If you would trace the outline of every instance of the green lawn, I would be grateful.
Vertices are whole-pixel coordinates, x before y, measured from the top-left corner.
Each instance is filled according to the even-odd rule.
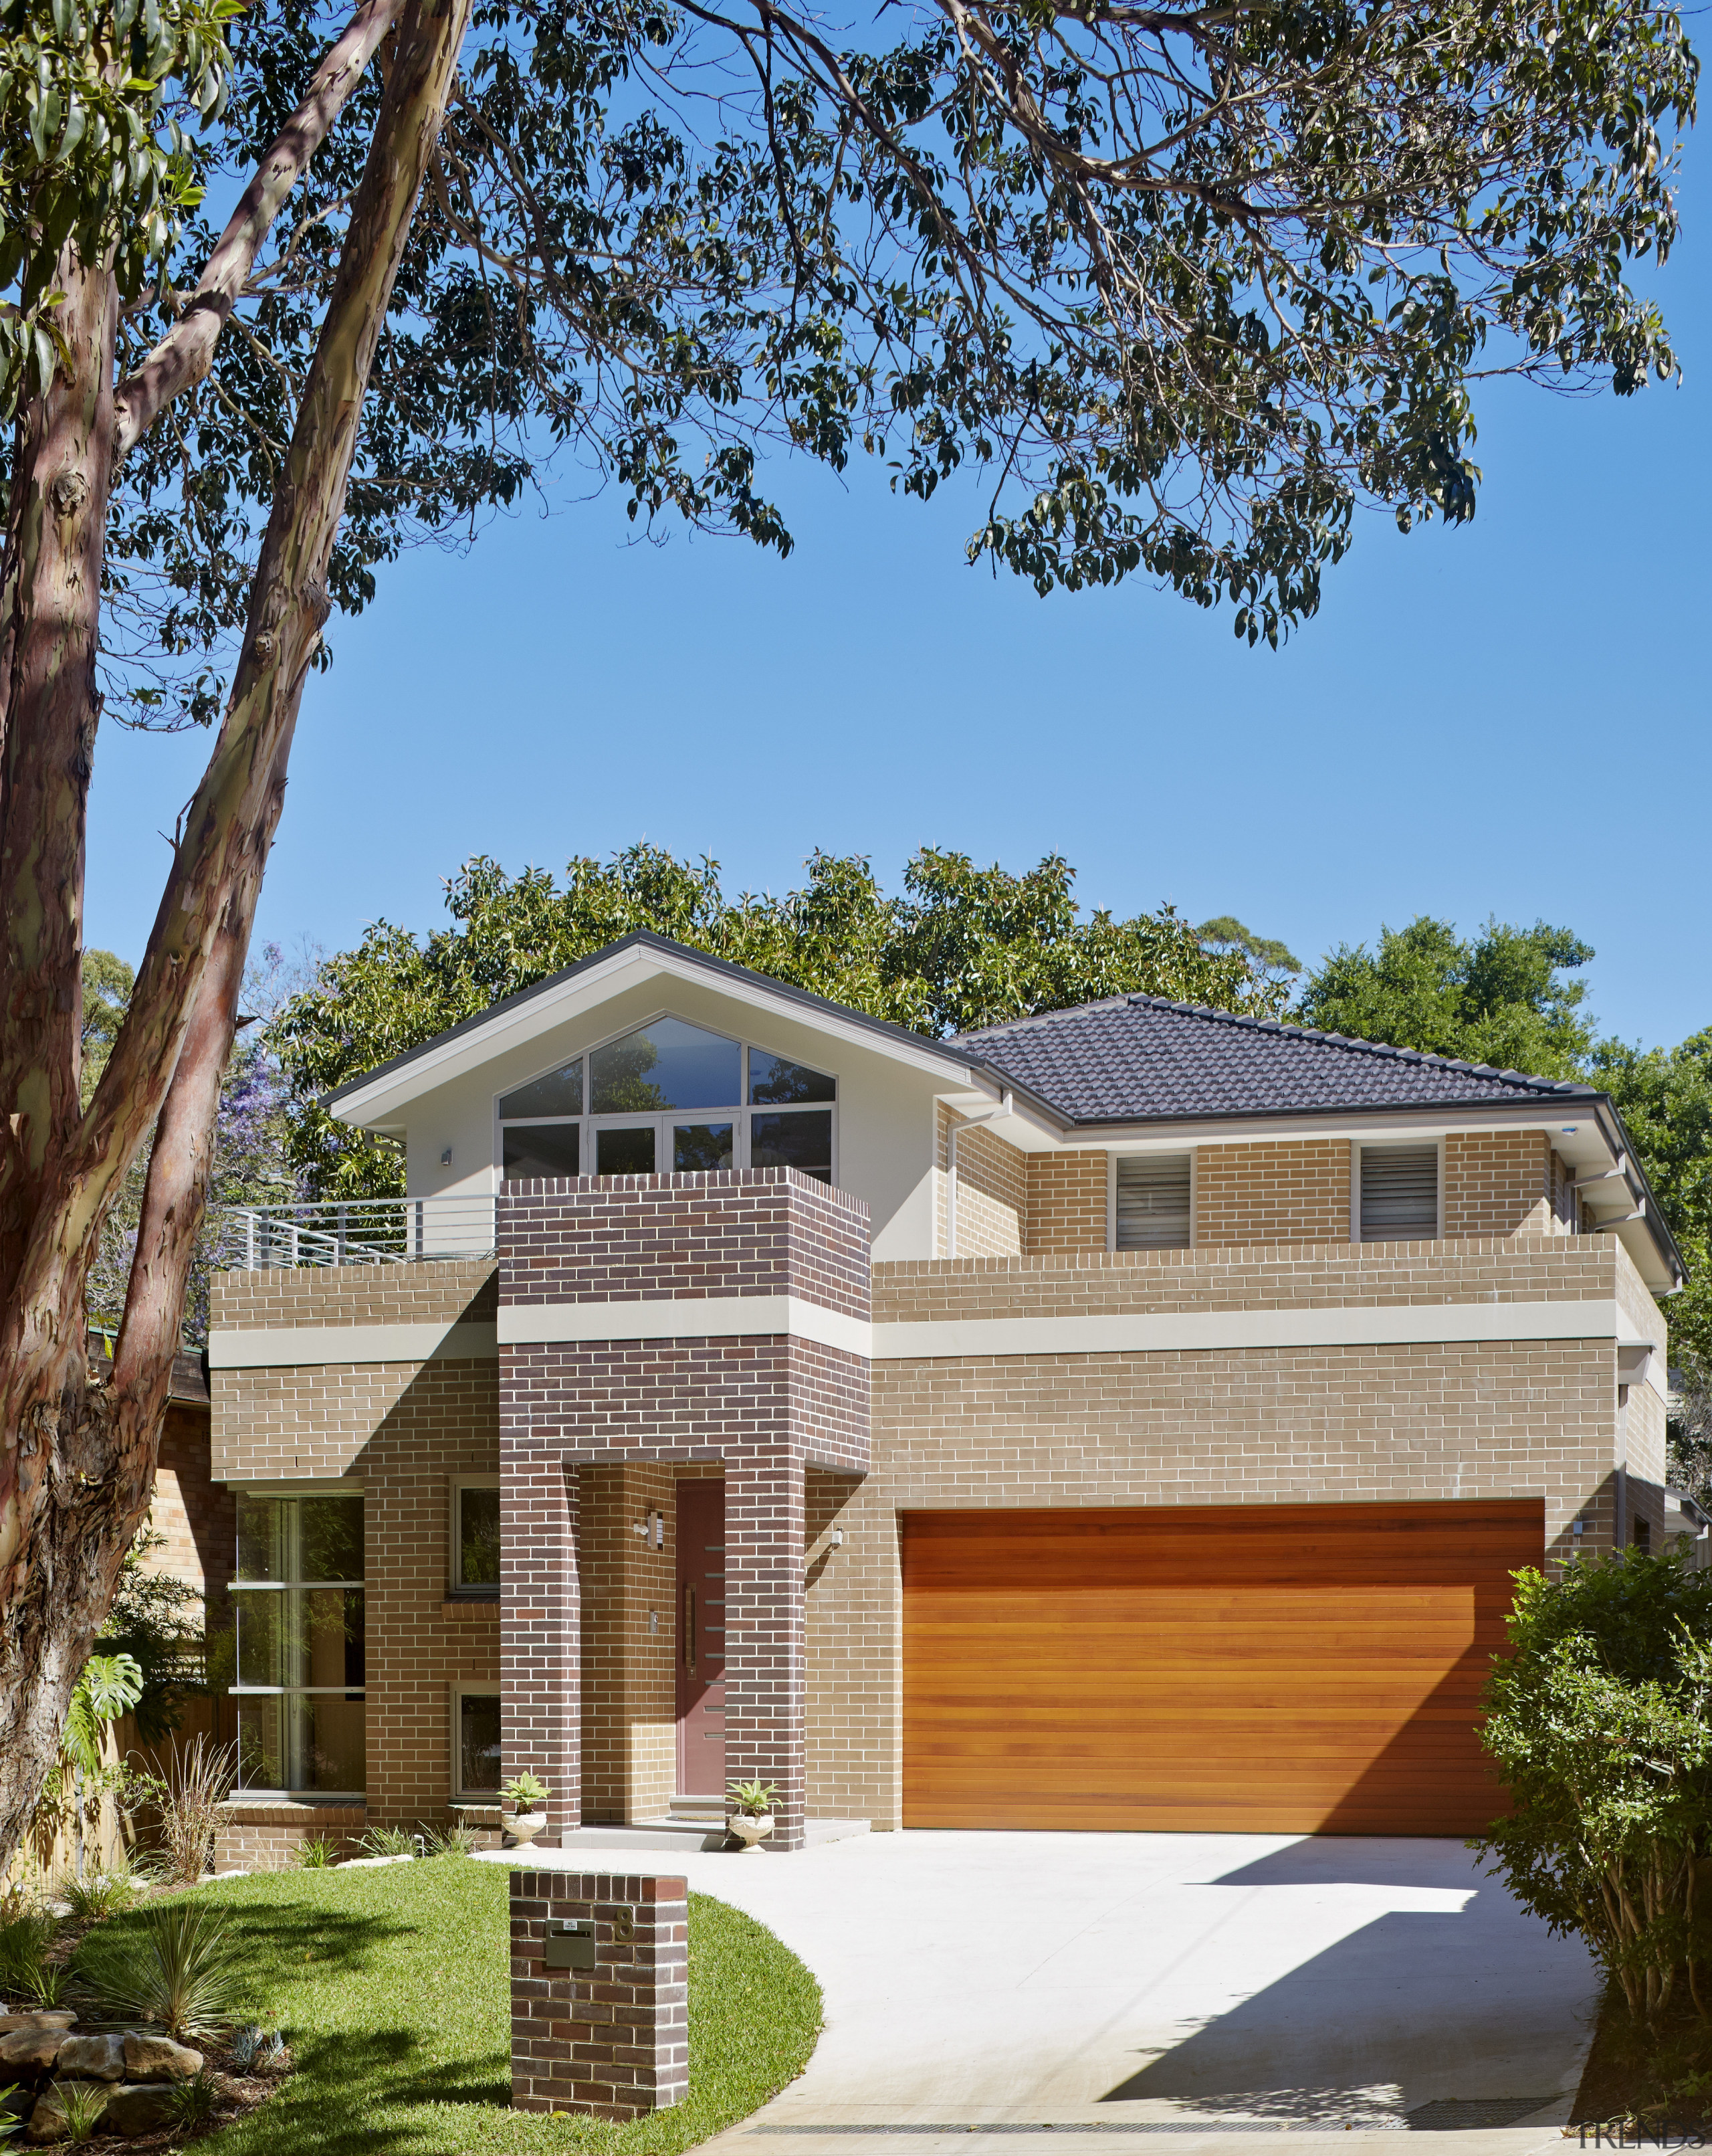
[[[274,2098],[205,2144],[222,2156],[471,2156],[479,2153],[587,2149],[601,2156],[672,2156],[751,2112],[802,2070],[821,2027],[821,1992],[812,1974],[775,1936],[744,1914],[702,1895],[689,1897],[689,2092],[684,2102],[627,2127],[509,2109],[508,1872],[499,1866],[443,1858],[368,1870],[325,1870],[253,1876],[198,1888],[198,1897],[228,1908],[254,1976],[254,2018],[286,2034],[297,2069]]]

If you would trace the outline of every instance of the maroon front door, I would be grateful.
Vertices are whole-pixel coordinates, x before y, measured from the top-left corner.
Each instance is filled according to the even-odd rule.
[[[693,1480],[677,1484],[677,1662],[678,1794],[722,1795],[725,1786],[725,1485],[718,1480]]]

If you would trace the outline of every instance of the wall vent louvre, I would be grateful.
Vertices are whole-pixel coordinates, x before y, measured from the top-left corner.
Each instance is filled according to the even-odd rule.
[[[1125,1154],[1116,1157],[1115,1245],[1119,1250],[1187,1248],[1191,1244],[1192,1155],[1187,1152],[1172,1154]]]
[[[1436,1145],[1361,1148],[1360,1231],[1362,1242],[1396,1240],[1434,1240],[1438,1233],[1438,1148]]]

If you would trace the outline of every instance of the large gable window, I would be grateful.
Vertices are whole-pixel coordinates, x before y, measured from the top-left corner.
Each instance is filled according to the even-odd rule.
[[[1410,1146],[1361,1146],[1359,1149],[1359,1239],[1361,1242],[1436,1240],[1439,1233],[1439,1150],[1436,1143]]]
[[[498,1101],[501,1177],[509,1183],[536,1177],[706,1173],[748,1166],[790,1165],[829,1184],[834,1178],[837,1081],[830,1075],[672,1017],[662,1017],[510,1091]]]

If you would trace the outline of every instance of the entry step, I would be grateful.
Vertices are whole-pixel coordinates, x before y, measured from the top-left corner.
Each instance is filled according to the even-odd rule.
[[[674,1817],[624,1824],[592,1825],[564,1831],[560,1845],[566,1851],[595,1850],[674,1851],[680,1854],[724,1850],[728,1839],[722,1812],[713,1825]],[[805,1823],[805,1845],[809,1847],[869,1834],[871,1826],[869,1820],[810,1819]],[[506,1852],[514,1860],[516,1852]]]

